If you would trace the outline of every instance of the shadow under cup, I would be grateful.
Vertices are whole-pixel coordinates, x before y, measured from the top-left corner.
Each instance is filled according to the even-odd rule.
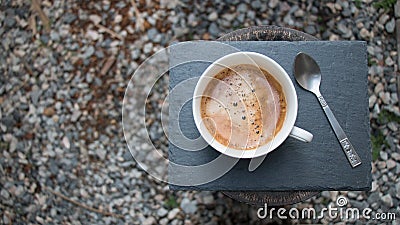
[[[261,54],[253,52],[237,52],[224,56],[213,63],[204,71],[199,80],[194,91],[193,100],[193,113],[196,126],[202,136],[208,144],[218,151],[226,155],[237,158],[255,158],[266,154],[272,151],[282,144],[284,140],[288,137],[294,127],[295,119],[296,121],[298,107],[297,96],[294,86],[289,76],[286,72],[280,65],[270,58]],[[211,81],[223,69],[242,64],[249,64],[264,69],[278,81],[282,88],[283,94],[286,99],[286,115],[282,126],[279,132],[268,142],[254,149],[242,150],[231,148],[218,142],[204,125],[201,116],[201,100],[206,88]],[[234,138],[242,138],[240,137],[231,137]]]

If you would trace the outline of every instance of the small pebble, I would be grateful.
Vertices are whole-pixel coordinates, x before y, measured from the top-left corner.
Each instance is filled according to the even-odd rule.
[[[165,208],[161,207],[162,208],[158,209],[157,214],[159,217],[163,217],[167,215],[168,213],[168,212]]]
[[[382,197],[381,199],[382,201],[386,206],[391,207],[393,206],[393,200],[390,194],[387,194],[383,196]]]
[[[169,212],[167,218],[170,220],[175,219],[178,214],[180,210],[177,208],[175,208],[170,211]]]
[[[394,160],[390,159],[386,162],[386,165],[388,169],[392,169],[392,168],[396,167],[396,162]]]
[[[185,213],[195,213],[197,210],[197,205],[195,201],[190,201],[189,199],[185,198],[184,198],[181,203],[180,206]]]
[[[388,160],[388,154],[384,151],[380,151],[380,158],[385,161]]]
[[[216,21],[218,19],[218,15],[217,12],[213,11],[212,13],[208,15],[208,20],[212,21]]]
[[[384,90],[384,87],[382,83],[379,83],[375,86],[374,91],[375,94],[379,94],[380,92]]]
[[[96,14],[93,14],[89,16],[89,19],[95,24],[99,24],[101,21],[102,20],[100,16]]]
[[[389,22],[386,23],[385,28],[388,33],[393,33],[395,28],[395,21],[393,17]]]
[[[392,152],[394,153],[391,153],[391,158],[399,162],[400,162],[400,154],[396,152]]]
[[[68,138],[69,137],[64,136],[62,140],[62,142],[63,146],[67,149],[70,149],[70,142]]]
[[[143,52],[146,54],[148,54],[152,51],[153,45],[150,41],[149,43],[146,43],[143,48]]]

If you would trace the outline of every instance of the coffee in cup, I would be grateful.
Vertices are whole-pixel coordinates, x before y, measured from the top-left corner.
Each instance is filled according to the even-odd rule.
[[[314,138],[312,134],[300,128],[294,126],[297,116],[298,105],[297,96],[292,80],[283,68],[271,58],[255,52],[237,52],[226,55],[212,63],[201,75],[194,90],[192,106],[194,121],[203,139],[216,150],[228,156],[239,158],[255,158],[269,153],[279,146],[290,136],[304,142],[309,142]]]
[[[203,93],[200,108],[203,121],[205,126],[217,141],[227,146],[235,149],[244,150],[254,149],[269,142],[281,129],[286,116],[286,99],[281,86],[277,80],[266,70],[251,64],[240,64],[225,68],[218,72],[208,84]]]

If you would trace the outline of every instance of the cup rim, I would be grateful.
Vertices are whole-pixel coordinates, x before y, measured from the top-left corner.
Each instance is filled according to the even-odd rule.
[[[237,52],[226,55],[218,59],[208,66],[206,70],[202,74],[197,82],[193,95],[192,108],[194,120],[197,128],[200,134],[207,143],[216,150],[223,154],[236,158],[256,158],[267,154],[274,150],[284,142],[289,135],[294,125],[297,116],[298,106],[297,95],[292,81],[286,71],[276,61],[265,55],[259,53],[246,51],[240,51],[242,52]],[[224,145],[215,140],[209,132],[207,128],[202,129],[201,125],[202,121],[200,109],[201,103],[201,97],[205,88],[209,82],[205,77],[214,77],[216,73],[211,75],[209,74],[212,69],[220,64],[224,64],[224,62],[233,57],[250,57],[253,61],[260,60],[269,65],[279,72],[280,75],[270,73],[282,86],[282,79],[285,84],[285,88],[283,88],[286,101],[288,101],[289,95],[292,99],[290,107],[291,111],[287,110],[285,120],[280,131],[274,136],[272,140],[263,145],[259,146],[255,149],[246,150],[234,149]],[[226,66],[239,65],[244,63],[235,63],[229,64]],[[263,68],[265,67],[260,65],[260,63],[255,64],[268,71],[272,69]],[[290,112],[292,116],[288,118]]]

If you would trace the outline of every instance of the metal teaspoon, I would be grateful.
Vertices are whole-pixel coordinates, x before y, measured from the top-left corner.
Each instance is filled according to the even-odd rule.
[[[319,89],[321,80],[321,72],[319,67],[315,60],[310,56],[304,53],[300,52],[296,56],[294,64],[294,75],[299,85],[303,88],[315,94],[318,99],[320,104],[324,111],[326,116],[327,117],[344,152],[349,162],[353,168],[361,164],[360,158],[341,127],[333,114],[331,110],[322,96]]]

